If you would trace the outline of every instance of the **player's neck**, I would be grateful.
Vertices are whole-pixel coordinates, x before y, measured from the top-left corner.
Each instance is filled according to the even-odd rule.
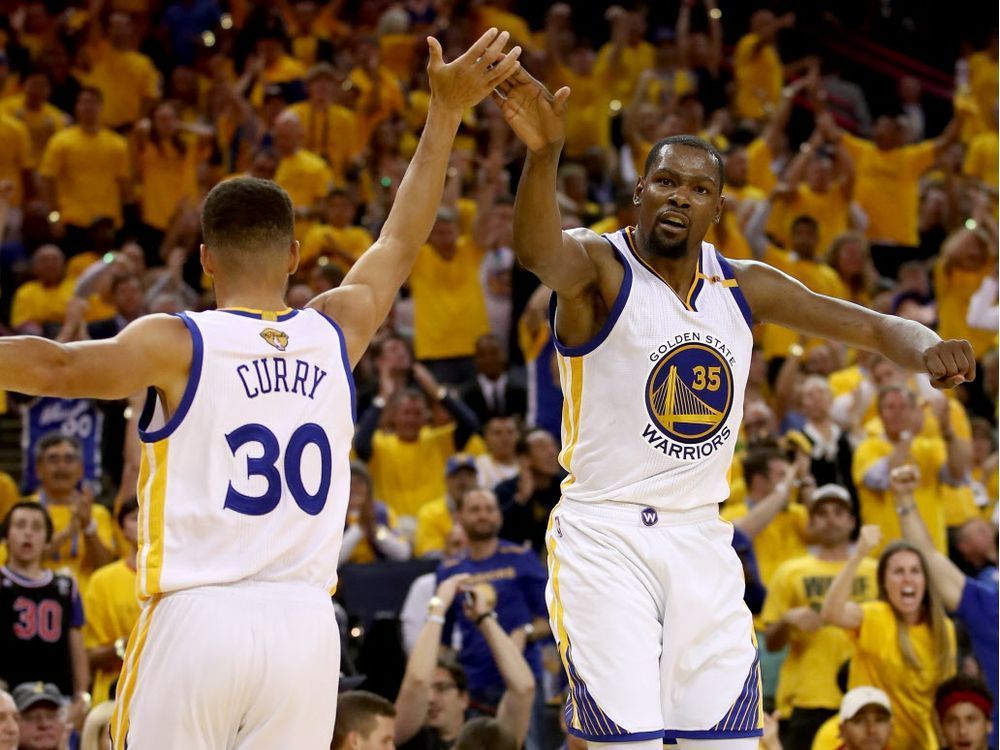
[[[44,570],[41,564],[40,560],[32,561],[23,561],[12,557],[7,561],[6,566],[10,571],[23,578],[31,580],[36,580],[42,577]]]
[[[225,288],[221,289],[216,285],[217,308],[245,308],[254,310],[279,311],[287,309],[287,305],[284,298],[283,290],[267,289],[242,289],[237,287]]]
[[[643,241],[639,240],[636,247],[641,257],[674,291],[679,297],[684,298],[694,282],[701,251],[700,242],[696,249],[688,248],[683,257],[675,258],[664,257],[649,250]]]
[[[476,561],[486,559],[496,554],[499,539],[495,537],[488,540],[478,541],[474,541],[470,540],[468,544],[468,554],[469,558]]]

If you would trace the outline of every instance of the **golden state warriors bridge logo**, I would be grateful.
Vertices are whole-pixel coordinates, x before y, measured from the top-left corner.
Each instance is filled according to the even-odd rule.
[[[731,429],[725,424],[733,403],[733,379],[729,349],[715,338],[692,333],[676,337],[672,345],[664,345],[650,357],[655,363],[646,382],[645,400],[650,421],[642,435],[651,446],[672,457],[686,459],[702,458],[715,451],[730,437]]]

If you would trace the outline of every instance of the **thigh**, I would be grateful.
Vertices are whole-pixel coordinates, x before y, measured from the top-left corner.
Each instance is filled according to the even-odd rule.
[[[130,638],[118,687],[115,712],[111,725],[116,749],[142,750],[157,748],[182,748],[193,750],[211,750],[230,747],[239,723],[243,703],[252,689],[247,662],[250,654],[246,629],[233,627],[233,614],[226,611],[231,602],[227,600],[216,602],[205,596],[172,595],[147,603]]]
[[[334,728],[339,680],[340,648],[339,631],[332,602],[301,602],[301,603],[276,602],[259,613],[258,633],[259,670],[255,675],[256,693],[243,718],[234,747],[240,750],[270,750],[281,746],[299,750],[325,750],[330,747]]]
[[[594,742],[661,739],[663,727],[659,703],[659,675],[657,666],[662,644],[660,620],[662,601],[658,596],[656,579],[644,563],[643,557],[630,548],[628,535],[636,530],[610,527],[591,517],[583,518],[558,506],[552,513],[547,538],[549,573],[547,596],[551,624],[569,682],[566,716],[568,729],[572,734]]]
[[[695,523],[663,528],[660,559],[667,598],[663,622],[663,653],[660,664],[664,723],[667,737],[679,739],[718,739],[760,736],[762,726],[759,660],[751,615],[743,601],[744,583],[743,568],[731,544],[732,526],[718,518]]]

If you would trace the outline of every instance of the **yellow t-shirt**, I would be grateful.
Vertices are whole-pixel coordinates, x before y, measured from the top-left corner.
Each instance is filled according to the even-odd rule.
[[[34,169],[36,165],[29,131],[21,121],[7,114],[0,113],[0,180],[10,180],[14,188],[9,203],[15,207],[21,206],[23,199],[22,173],[26,170]]]
[[[380,78],[380,90],[377,102],[372,102],[372,81],[366,72],[360,68],[354,68],[348,79],[360,92],[355,108],[358,120],[358,144],[361,149],[367,144],[374,130],[379,123],[395,114],[402,114],[405,109],[405,97],[399,81],[388,67],[380,66],[377,74]]]
[[[1000,147],[1000,140],[996,131],[987,131],[973,138],[966,154],[963,166],[963,170],[966,174],[995,188],[998,188],[998,169],[1000,169],[1000,158],[998,158],[998,147]]]
[[[604,218],[595,223],[590,226],[591,231],[601,235],[613,233],[623,228],[618,220],[616,216],[612,215]]]
[[[414,67],[414,60],[418,47],[418,37],[412,34],[405,33],[399,34],[387,34],[379,36],[380,60],[399,80],[408,80]]]
[[[480,268],[483,252],[470,237],[459,237],[455,256],[449,260],[444,259],[428,244],[421,249],[411,274],[409,284],[414,304],[414,347],[417,359],[431,359],[472,356],[477,338],[490,330],[483,291],[480,281]]]
[[[808,512],[804,506],[796,502],[791,502],[786,509],[779,512],[763,530],[752,539],[761,579],[765,583],[771,580],[779,566],[787,560],[803,556],[807,553],[808,536]],[[745,516],[749,509],[746,503],[733,503],[727,502],[721,513],[722,518],[730,522],[734,522]]]
[[[812,633],[804,633],[792,627],[789,638],[790,649],[780,669],[776,700],[781,719],[789,718],[793,708],[838,708],[843,696],[837,684],[837,673],[843,663],[850,658],[853,650],[850,638],[843,629],[833,626],[825,626]],[[846,563],[819,560],[811,554],[785,561],[767,584],[767,595],[760,621],[765,628],[779,620],[783,614],[794,608],[808,606],[818,613],[830,584]],[[870,558],[862,562],[852,584],[851,600],[860,603],[877,598],[876,562]]]
[[[5,472],[0,471],[0,520],[5,518],[11,507],[19,501],[21,497],[17,484],[10,475]]]
[[[100,89],[103,95],[102,123],[111,128],[117,128],[134,123],[144,115],[143,102],[160,99],[160,78],[157,70],[150,59],[142,53],[130,50],[117,50],[104,40],[90,48],[93,64],[89,73],[81,74],[82,82]]]
[[[915,246],[919,243],[918,230],[919,178],[935,161],[935,142],[927,141],[890,150],[880,150],[872,142],[846,134],[843,138],[843,143],[855,162],[856,175],[854,198],[868,215],[867,237],[874,242],[907,246]]]
[[[443,552],[447,538],[454,525],[454,520],[445,497],[443,496],[424,505],[417,514],[417,525],[414,538],[414,557],[420,557],[433,552]]]
[[[74,283],[67,279],[55,287],[46,287],[37,281],[31,281],[21,285],[15,292],[11,311],[11,326],[16,329],[28,322],[41,324],[48,323],[62,323],[68,302],[73,297]]]
[[[752,260],[755,256],[749,242],[739,224],[737,216],[731,211],[724,211],[720,224],[712,224],[706,233],[705,240],[715,246],[726,258],[740,260]]]
[[[136,593],[136,571],[124,560],[117,560],[95,571],[83,593],[83,602],[86,621],[84,632],[84,644],[87,649],[111,644],[120,638],[127,638],[138,620],[140,612],[140,605]],[[92,691],[96,701],[107,700],[110,687],[119,675],[118,671],[95,670],[92,676]]]
[[[656,52],[654,47],[650,42],[642,41],[634,46],[627,46],[622,49],[617,66],[613,69],[611,68],[613,45],[609,42],[602,46],[598,53],[593,72],[599,78],[609,81],[609,99],[616,99],[624,106],[628,104],[632,97],[634,88],[640,74],[645,70],[654,67]]]
[[[969,81],[970,91],[981,117],[985,119],[991,107],[995,107],[997,103],[997,94],[1000,83],[1000,67],[987,51],[979,51],[969,56]]]
[[[309,151],[327,160],[336,184],[343,184],[345,180],[345,172],[351,161],[360,151],[357,116],[349,109],[336,105],[330,105],[325,111],[315,108],[307,100],[288,107],[290,111],[295,114],[302,125],[305,135],[304,148]]]
[[[374,242],[370,233],[362,227],[350,226],[339,228],[317,223],[310,228],[303,239],[300,254],[300,262],[304,264],[324,255],[328,257],[332,263],[346,272]],[[329,249],[333,243],[353,259],[349,263],[338,255],[330,254]]]
[[[747,171],[747,182],[768,194],[777,185],[777,177],[772,167],[774,155],[765,139],[761,138],[756,138],[747,145],[746,152],[748,162]]]
[[[853,479],[858,490],[861,517],[863,524],[877,524],[882,530],[883,544],[871,553],[876,558],[886,543],[902,537],[892,492],[888,490],[874,490],[864,485],[865,473],[879,461],[889,456],[893,450],[893,444],[882,434],[871,434],[858,445],[854,455],[852,467]],[[940,471],[947,461],[947,448],[940,438],[917,436],[912,441],[910,454],[912,463],[918,467],[920,474],[920,484],[915,493],[915,503],[937,549],[943,553],[947,551],[944,504],[941,497]]]
[[[510,45],[519,44],[528,51],[534,47],[534,37],[526,20],[519,15],[503,9],[484,4],[478,9],[477,22],[475,34],[477,38],[491,27],[508,31],[511,37]]]
[[[800,258],[791,253],[769,246],[762,257],[765,262],[795,278],[817,293],[840,298],[847,296],[843,283],[836,271],[824,263]],[[787,356],[788,348],[799,341],[800,334],[790,329],[773,324],[763,324],[762,333],[765,359]],[[807,347],[823,342],[821,338],[811,338],[806,342]]]
[[[955,268],[946,271],[944,258],[939,258],[935,263],[933,271],[938,313],[938,332],[942,339],[968,339],[978,358],[993,348],[998,332],[972,328],[967,325],[966,318],[970,298],[975,293],[990,270],[989,263],[978,271],[973,271]]]
[[[43,561],[45,568],[72,574],[76,580],[81,591],[85,589],[94,570],[89,564],[85,564],[82,558],[85,551],[83,536],[79,534],[66,540],[61,547]],[[92,517],[96,524],[98,537],[107,548],[114,551],[114,524],[110,514],[104,506],[94,503],[92,510]],[[54,533],[58,534],[68,526],[72,515],[72,506],[49,503],[46,507],[53,521]],[[0,544],[0,566],[7,562],[6,544]],[[22,499],[37,502],[39,498],[37,494]]]
[[[46,148],[39,170],[41,176],[54,179],[58,206],[64,223],[80,227],[87,227],[98,218],[111,217],[119,227],[122,222],[122,199],[118,180],[128,178],[130,174],[128,151],[125,139],[110,130],[102,129],[94,134],[88,134],[78,126],[72,126],[52,136]]]
[[[416,516],[423,505],[445,494],[445,471],[447,459],[458,449],[454,443],[455,424],[436,427],[425,427],[421,429],[418,440],[413,442],[403,442],[393,433],[377,430],[373,436],[372,455],[369,465],[375,496],[400,516]]]
[[[266,67],[262,72],[260,78],[251,92],[250,101],[254,107],[259,107],[263,104],[265,87],[270,84],[280,84],[302,79],[307,71],[306,67],[296,59],[288,55],[281,55],[271,67]]]
[[[779,102],[783,81],[783,71],[780,58],[774,45],[768,44],[755,51],[760,37],[751,33],[743,36],[737,44],[734,54],[733,66],[736,88],[734,98],[735,113],[737,117],[743,118],[762,119]]]
[[[915,750],[919,748],[937,748],[938,744],[933,722],[934,708],[934,692],[938,684],[955,673],[954,665],[946,674],[939,674],[936,668],[936,655],[931,628],[927,623],[909,627],[909,635],[916,657],[922,668],[918,671],[906,665],[898,643],[898,630],[900,626],[889,604],[883,601],[872,601],[862,604],[863,618],[859,630],[851,635],[855,638],[855,654],[852,658],[848,683],[849,689],[860,686],[869,685],[879,688],[889,696],[893,709],[893,730],[889,745],[890,750]],[[947,620],[947,637],[953,654],[955,650],[954,625]]]
[[[291,156],[282,158],[277,168],[274,180],[288,193],[295,207],[311,207],[320,199],[326,196],[332,184],[332,175],[329,168],[323,159],[311,152],[304,149],[300,149]]]
[[[824,193],[814,192],[805,182],[796,186],[795,195],[788,200],[776,201],[768,222],[767,231],[782,245],[788,248],[793,220],[800,216],[810,216],[817,221],[819,233],[818,254],[824,256],[836,236],[848,230],[849,202],[838,184],[832,185],[830,189]]]
[[[0,112],[11,116],[23,123],[27,129],[31,140],[33,160],[37,162],[41,157],[48,140],[57,132],[66,126],[69,119],[67,115],[56,107],[48,103],[44,103],[38,111],[29,110],[25,105],[24,95],[20,94],[0,102]]]
[[[822,724],[814,737],[811,750],[841,750],[842,746],[842,742],[839,731],[840,723],[839,716],[835,715]]]
[[[142,219],[144,223],[163,231],[167,229],[179,203],[186,198],[194,205],[198,195],[197,167],[199,159],[197,144],[190,142],[186,143],[183,155],[171,142],[158,146],[148,141],[139,155],[142,169]]]
[[[573,94],[567,102],[567,109],[564,151],[570,157],[583,156],[588,150],[594,148],[607,149],[610,144],[610,130],[611,112],[610,107],[611,91],[609,79],[594,71],[588,76],[577,75],[569,67],[561,65],[554,70],[548,82],[553,92],[564,86],[569,86]]]

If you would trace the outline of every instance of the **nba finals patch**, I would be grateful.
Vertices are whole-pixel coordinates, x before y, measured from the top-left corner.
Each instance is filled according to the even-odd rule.
[[[676,334],[669,343],[663,344],[648,356],[653,365],[647,380],[644,396],[649,419],[642,436],[650,446],[668,456],[684,460],[697,460],[711,455],[730,438],[732,431],[726,424],[733,402],[733,378],[732,371],[735,361],[730,348],[714,336],[696,332]]]
[[[280,351],[286,351],[289,341],[288,335],[281,331],[271,328],[265,328],[259,335],[269,344]]]

